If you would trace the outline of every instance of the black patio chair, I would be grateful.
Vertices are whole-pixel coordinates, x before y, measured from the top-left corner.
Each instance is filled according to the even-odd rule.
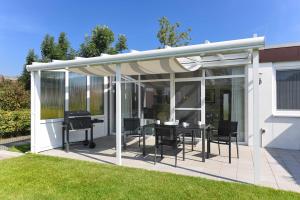
[[[218,125],[218,129],[210,128],[210,133],[208,139],[209,141],[207,142],[212,143],[216,143],[218,144],[219,156],[220,154],[220,144],[228,145],[229,147],[229,163],[231,163],[231,146],[232,138],[235,138],[236,145],[237,151],[237,158],[239,158],[238,139],[238,131],[237,133],[238,122],[227,121],[223,120],[225,121],[219,121]]]
[[[123,147],[126,148],[126,144],[127,138],[128,136],[135,137],[139,137],[139,148],[140,146],[140,142],[142,134],[140,124],[140,119],[138,118],[125,118],[123,119],[124,125],[123,142]]]
[[[155,128],[155,162],[156,164],[157,151],[160,147],[161,159],[163,158],[163,146],[169,146],[173,148],[173,152],[175,157],[175,168],[177,165],[177,158],[178,148],[182,143],[183,145],[183,160],[185,160],[185,150],[184,133],[182,136],[183,139],[180,138],[181,135],[177,134],[176,130],[176,126],[160,125],[156,125]]]

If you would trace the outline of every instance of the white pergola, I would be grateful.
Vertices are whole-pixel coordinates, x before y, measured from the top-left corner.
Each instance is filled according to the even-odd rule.
[[[253,81],[252,86],[253,102],[247,102],[252,104],[252,109],[247,112],[252,112],[253,119],[247,119],[253,121],[248,125],[253,127],[253,137],[255,178],[258,182],[260,175],[260,136],[258,112],[259,112],[259,75],[258,71],[259,65],[259,48],[264,47],[264,37],[254,37],[252,38],[202,44],[180,47],[167,47],[163,49],[159,49],[146,51],[132,51],[128,53],[113,55],[104,54],[98,57],[86,58],[76,57],[74,60],[60,61],[55,60],[49,63],[39,63],[35,62],[27,66],[27,70],[31,72],[31,128],[32,134],[35,134],[36,128],[36,119],[39,117],[40,107],[39,87],[40,71],[59,70],[63,69],[69,71],[87,75],[110,76],[115,75],[116,91],[116,158],[118,166],[122,164],[121,129],[121,75],[131,75],[154,74],[167,73],[172,74],[176,73],[194,71],[200,68],[235,66],[246,65],[250,66],[247,77]],[[171,100],[170,104],[175,103],[174,92],[171,91]]]

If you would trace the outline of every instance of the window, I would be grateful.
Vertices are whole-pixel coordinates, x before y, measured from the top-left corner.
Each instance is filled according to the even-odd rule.
[[[64,111],[65,89],[65,73],[63,72],[50,72],[42,71],[41,74],[41,119],[49,119],[62,118],[64,115]]]
[[[300,110],[300,69],[298,70],[278,70],[276,73],[277,103],[277,109],[280,110]]]
[[[91,76],[90,79],[90,110],[92,115],[103,115],[104,113],[104,81],[103,77],[93,76]]]
[[[87,105],[86,101],[87,93],[87,85],[86,76],[74,73],[69,73],[69,110],[72,111],[78,111],[87,110]]]

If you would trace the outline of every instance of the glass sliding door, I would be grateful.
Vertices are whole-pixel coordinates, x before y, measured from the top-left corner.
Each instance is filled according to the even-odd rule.
[[[212,125],[217,128],[218,126],[218,122],[223,120],[236,121],[238,122],[238,138],[240,142],[245,142],[245,123],[244,119],[245,115],[245,111],[244,84],[244,77],[241,78],[235,78],[213,79],[209,79],[205,81],[205,85],[206,89],[205,94],[206,118],[206,123]]]

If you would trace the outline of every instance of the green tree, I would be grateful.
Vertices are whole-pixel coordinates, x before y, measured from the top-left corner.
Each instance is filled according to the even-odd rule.
[[[27,56],[26,57],[26,62],[23,68],[22,74],[21,75],[18,79],[18,82],[24,85],[25,90],[30,90],[30,84],[31,86],[30,77],[30,72],[27,71],[26,66],[27,65],[29,65],[38,60],[38,56],[35,54],[34,49],[30,49],[28,52]]]
[[[57,52],[56,43],[55,45],[54,37],[49,35],[50,34],[46,34],[46,37],[45,35],[44,39],[41,44],[41,51],[42,61],[44,62],[48,62],[59,57],[59,52]]]
[[[121,52],[127,49],[128,49],[127,43],[127,39],[125,35],[121,34],[118,35],[118,40],[115,46],[115,48],[117,52]]]
[[[126,49],[127,49],[127,40],[125,36],[124,35],[120,35],[116,44],[113,47],[113,42],[115,41],[115,37],[114,34],[110,28],[106,26],[96,26],[92,31],[92,32],[91,36],[85,36],[85,42],[81,44],[79,52],[79,55],[83,57],[92,57],[99,56],[103,53],[114,54],[119,53]]]
[[[70,43],[67,37],[65,32],[61,32],[59,36],[57,46],[56,44],[56,49],[58,56],[57,55],[56,59],[63,60],[69,60],[74,58],[76,54],[75,50],[70,46]]]
[[[176,24],[171,24],[167,18],[168,17],[161,17],[163,18],[159,19],[159,30],[157,34],[157,37],[161,46],[158,48],[163,48],[167,45],[168,46],[174,47],[179,46],[183,46],[188,45],[188,44],[191,39],[190,35],[191,29],[192,28],[189,28],[185,31],[181,31],[180,28],[181,26],[179,22],[174,23]]]

